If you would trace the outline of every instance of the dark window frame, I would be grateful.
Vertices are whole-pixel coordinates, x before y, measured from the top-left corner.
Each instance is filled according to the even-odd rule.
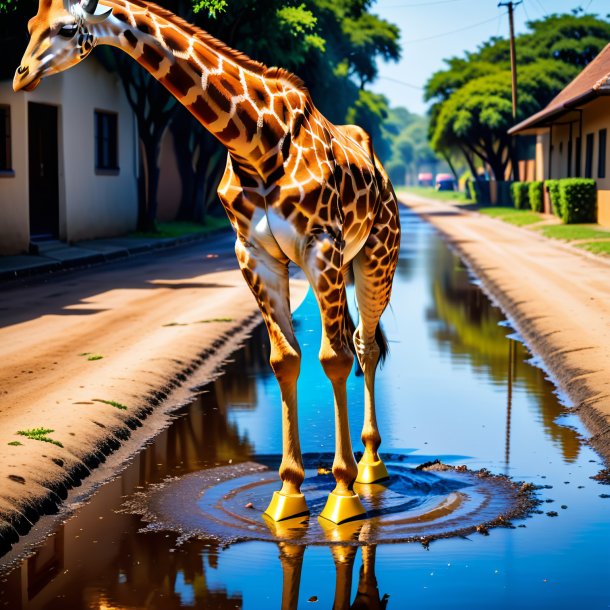
[[[14,176],[14,171],[12,165],[12,145],[11,122],[11,106],[7,104],[0,104],[0,177],[10,177]]]
[[[118,113],[99,109],[94,109],[94,136],[95,168],[96,174],[105,175],[116,175],[120,172],[119,159],[118,114]]]
[[[593,174],[593,165],[594,143],[594,133],[588,133],[586,136],[586,144],[585,167],[585,178],[592,178]]]
[[[608,130],[605,128],[599,130],[598,135],[598,167],[597,174],[600,179],[606,178],[607,149],[608,144],[608,140],[607,136]]]

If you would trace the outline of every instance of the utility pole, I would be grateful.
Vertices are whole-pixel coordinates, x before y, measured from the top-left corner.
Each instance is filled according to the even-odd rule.
[[[497,7],[501,7],[505,6],[508,7],[509,22],[510,28],[510,52],[512,79],[512,101],[513,119],[516,119],[517,111],[517,76],[516,55],[514,29],[514,8],[523,3],[523,0],[518,1],[520,2],[507,1],[509,2],[500,2]]]

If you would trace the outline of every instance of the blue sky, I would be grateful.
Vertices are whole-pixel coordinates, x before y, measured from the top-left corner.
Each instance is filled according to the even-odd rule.
[[[402,60],[398,63],[383,63],[380,67],[380,77],[371,88],[376,92],[386,94],[392,106],[404,106],[413,112],[424,113],[426,109],[422,88],[429,76],[435,71],[442,68],[444,58],[463,55],[465,50],[475,50],[480,43],[495,35],[508,37],[509,28],[506,8],[498,8],[498,0],[391,0],[378,0],[371,11],[398,25],[401,31]],[[579,6],[593,13],[604,15],[610,12],[609,0],[525,0],[515,11],[515,27],[517,33],[526,31],[525,23],[529,20],[541,19],[546,14],[567,12]],[[400,81],[409,85],[401,84],[394,81]]]

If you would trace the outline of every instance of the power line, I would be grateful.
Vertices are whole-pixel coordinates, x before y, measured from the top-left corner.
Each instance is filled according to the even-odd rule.
[[[496,20],[497,18],[495,15],[493,18],[480,22],[465,27],[450,31],[428,37],[418,39],[410,40],[405,40],[405,45],[422,42],[426,41],[440,38],[457,33],[472,29],[482,25],[487,24]]]
[[[424,88],[420,86],[409,83],[396,79],[390,77],[380,76],[379,75],[378,80],[385,80],[389,81],[414,89],[422,91]]]
[[[544,17],[548,16],[548,13],[544,7],[544,6],[541,1],[542,0],[536,0],[536,2],[540,8]]]

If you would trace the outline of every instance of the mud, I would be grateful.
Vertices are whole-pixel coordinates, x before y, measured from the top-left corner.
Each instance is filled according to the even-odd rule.
[[[139,515],[147,525],[143,532],[170,532],[177,535],[179,545],[194,537],[223,547],[252,540],[308,545],[371,545],[416,542],[426,546],[437,539],[471,535],[476,532],[487,535],[490,529],[498,527],[514,527],[512,522],[528,517],[540,503],[533,485],[511,481],[508,477],[492,474],[486,470],[473,471],[464,466],[448,466],[437,461],[415,467],[406,463],[411,460],[399,455],[383,455],[390,474],[389,482],[370,485],[354,485],[367,512],[366,517],[337,525],[317,517],[323,508],[328,494],[335,485],[332,475],[318,473],[333,461],[331,455],[305,455],[306,477],[302,489],[308,503],[311,515],[274,523],[263,514],[272,492],[277,486],[277,469],[252,462],[215,468],[168,480],[128,499],[121,510],[126,513]]]

